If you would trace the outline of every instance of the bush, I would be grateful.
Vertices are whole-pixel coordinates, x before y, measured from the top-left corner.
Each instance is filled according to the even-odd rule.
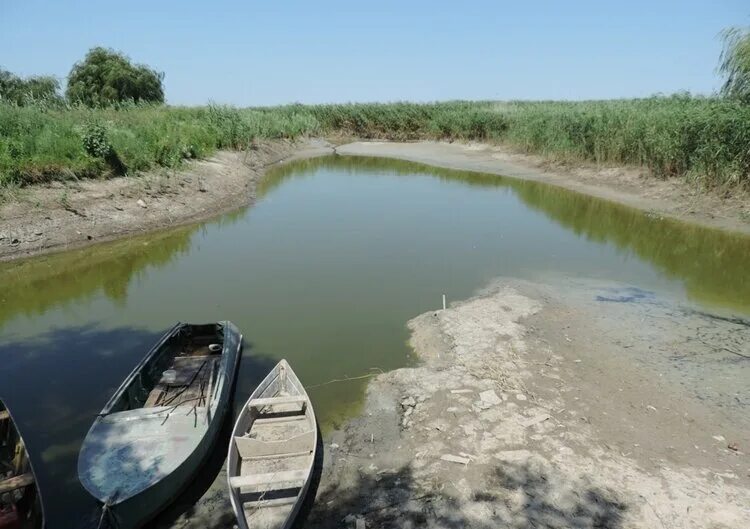
[[[54,77],[48,76],[34,76],[26,78],[21,78],[10,72],[0,69],[0,101],[10,103],[21,106],[42,102],[60,102],[60,97],[58,93],[60,87],[58,81]]]
[[[144,65],[134,65],[124,54],[98,47],[90,50],[83,61],[76,63],[70,72],[66,94],[69,101],[93,107],[99,107],[127,101],[160,103],[164,103],[163,75]]]

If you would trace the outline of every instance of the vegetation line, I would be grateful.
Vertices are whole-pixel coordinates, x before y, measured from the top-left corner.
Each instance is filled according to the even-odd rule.
[[[257,140],[345,134],[366,139],[413,140],[425,139],[500,142],[528,153],[537,153],[569,162],[579,161],[645,166],[657,177],[681,177],[700,181],[708,185],[746,186],[750,177],[750,106],[730,99],[675,96],[632,100],[573,102],[453,102],[429,104],[394,103],[390,104],[297,105],[241,109],[215,105],[191,108],[129,103],[101,108],[90,108],[78,105],[61,105],[0,103],[0,186],[21,186],[59,179],[103,177],[134,173],[155,167],[176,167],[185,159],[205,157],[217,149],[253,149]]]
[[[132,175],[153,167],[175,167],[186,159],[205,157],[217,149],[253,149],[258,140],[311,136],[344,135],[366,139],[409,140],[470,140],[501,143],[528,153],[536,153],[563,161],[642,166],[658,177],[680,177],[727,188],[747,187],[750,177],[750,29],[733,28],[723,34],[725,46],[717,68],[726,80],[720,95],[702,98],[685,94],[638,99],[572,102],[473,102],[301,105],[255,108],[237,108],[226,106],[182,107],[164,106],[163,74],[143,65],[132,64],[124,54],[96,47],[71,69],[64,99],[59,93],[58,81],[50,77],[21,78],[0,69],[0,189],[62,179]]]

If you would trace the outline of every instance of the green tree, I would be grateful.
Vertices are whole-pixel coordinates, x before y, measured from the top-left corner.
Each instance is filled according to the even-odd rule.
[[[725,78],[721,91],[724,95],[750,104],[750,28],[730,28],[723,31],[721,35],[724,45],[720,58],[718,70]]]
[[[8,71],[0,69],[0,101],[13,103],[19,105],[25,105],[33,102],[45,100],[59,100],[60,97],[58,93],[60,86],[58,81],[54,77],[48,76],[34,76],[26,78],[22,78]]]
[[[80,102],[89,106],[103,106],[118,102],[130,100],[137,102],[150,102],[163,103],[164,95],[162,83],[164,75],[146,66],[133,64],[127,56],[113,50],[97,47],[90,50],[84,59],[74,65],[69,75],[66,96],[70,102]]]

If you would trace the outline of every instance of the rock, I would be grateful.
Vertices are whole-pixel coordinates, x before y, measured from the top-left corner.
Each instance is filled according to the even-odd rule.
[[[512,462],[521,462],[529,459],[532,455],[530,451],[523,449],[516,450],[502,451],[495,454],[494,457],[503,461]]]
[[[409,397],[401,401],[402,406],[406,408],[407,407],[413,407],[415,406],[417,402],[416,401],[413,397]]]
[[[414,408],[413,408],[410,407],[405,410],[404,416],[407,417],[413,412]]]
[[[714,438],[713,439],[719,442],[724,442],[726,439],[721,435],[716,435],[712,437]]]
[[[351,514],[346,515],[342,520],[345,524],[346,523],[350,524],[355,522],[357,518],[355,515],[350,513]]]
[[[516,399],[520,401],[526,401],[527,399],[527,397],[523,394],[520,393],[515,395]]]
[[[466,465],[471,461],[469,458],[457,456],[449,454],[444,454],[439,458],[444,461],[456,463]]]
[[[543,413],[531,418],[526,420],[521,423],[524,428],[528,428],[528,427],[544,422],[552,417],[548,414]]]
[[[335,450],[339,448],[339,445],[336,443],[331,443],[330,445],[330,449],[333,450]]]
[[[490,389],[482,392],[479,394],[480,400],[484,403],[491,405],[496,405],[501,403],[503,401],[497,395],[494,390]]]
[[[366,529],[366,524],[364,519],[362,518],[357,518],[356,520],[355,529]]]
[[[12,238],[11,241],[11,245],[16,245],[20,243],[20,240],[17,238]]]
[[[471,389],[455,389],[450,391],[453,394],[460,394],[473,393],[473,390]]]
[[[147,206],[145,202],[141,199],[138,199],[136,203],[136,204],[142,208],[147,208]]]
[[[656,409],[655,407],[651,405],[648,405],[645,407],[649,410],[656,412],[657,411],[657,407]]]
[[[733,442],[729,444],[728,444],[727,448],[731,450],[736,452],[739,451],[739,446],[737,442]]]

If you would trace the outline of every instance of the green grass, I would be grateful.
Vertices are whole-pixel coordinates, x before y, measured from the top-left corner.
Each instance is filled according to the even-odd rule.
[[[53,179],[103,177],[116,173],[111,158],[98,157],[95,153],[108,151],[100,147],[102,125],[106,133],[104,140],[130,175],[154,167],[175,167],[185,159],[205,157],[217,149],[246,149],[257,139],[297,138],[303,136],[342,134],[356,137],[401,140],[430,139],[451,139],[499,142],[521,150],[571,162],[582,161],[643,166],[659,177],[685,177],[713,186],[746,186],[750,180],[750,106],[722,99],[674,96],[643,99],[581,102],[452,102],[429,104],[391,103],[387,104],[295,105],[263,108],[135,106],[93,110],[81,107],[28,106],[23,108],[0,103],[0,186],[21,186]]]

